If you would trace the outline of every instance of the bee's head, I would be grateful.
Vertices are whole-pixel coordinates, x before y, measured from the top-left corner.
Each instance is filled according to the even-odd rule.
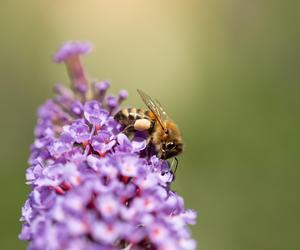
[[[180,154],[183,150],[183,144],[179,129],[178,128],[175,124],[170,122],[166,124],[166,127],[164,131],[165,134],[160,144],[161,158],[163,159],[167,159],[175,156]]]
[[[179,155],[183,150],[183,144],[178,142],[170,141],[163,141],[161,145],[161,157],[162,159],[166,159]]]

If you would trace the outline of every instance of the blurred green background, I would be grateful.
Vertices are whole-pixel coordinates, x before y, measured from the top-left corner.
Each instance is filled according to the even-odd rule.
[[[33,129],[36,121],[35,110],[45,99],[51,97],[53,84],[58,82],[69,83],[64,66],[51,63],[51,56],[61,42],[72,39],[92,41],[96,51],[83,59],[92,79],[111,79],[113,84],[113,92],[125,87],[131,95],[125,104],[138,107],[143,105],[135,90],[139,88],[158,98],[182,129],[186,145],[186,151],[180,158],[180,165],[174,187],[185,198],[186,206],[197,210],[199,214],[198,223],[193,229],[193,236],[198,240],[198,248],[207,250],[300,249],[300,212],[299,190],[300,171],[299,146],[300,62],[299,1],[229,0],[180,1],[176,0],[109,0],[87,0],[83,1],[69,0],[29,0],[25,1],[0,0],[0,62],[1,106],[0,186],[1,198],[0,229],[0,249],[26,249],[26,244],[16,240],[22,224],[18,222],[21,207],[29,190],[24,183],[30,144],[33,140]]]

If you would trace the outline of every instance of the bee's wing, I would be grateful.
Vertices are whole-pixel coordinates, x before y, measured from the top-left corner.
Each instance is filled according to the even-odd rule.
[[[152,111],[156,118],[159,123],[163,129],[165,129],[164,125],[164,121],[167,120],[167,115],[165,111],[163,109],[160,104],[157,100],[154,101],[151,97],[144,92],[138,89],[139,90],[137,90],[143,101],[150,110]]]
[[[167,114],[163,108],[162,107],[160,103],[156,98],[155,100],[155,104],[159,113],[159,115],[162,121],[170,120],[169,116]]]

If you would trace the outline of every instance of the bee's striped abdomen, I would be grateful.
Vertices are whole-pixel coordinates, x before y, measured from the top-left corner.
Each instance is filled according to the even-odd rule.
[[[120,110],[117,114],[113,117],[123,125],[127,126],[131,124],[134,124],[136,120],[142,119],[146,119],[152,121],[153,121],[153,119],[151,115],[152,113],[151,111],[137,108],[128,108]]]
[[[128,110],[124,109],[122,110],[123,114],[128,116],[128,119],[132,121],[134,121],[138,119],[148,118],[145,115],[145,111],[143,109],[131,108],[126,109]]]

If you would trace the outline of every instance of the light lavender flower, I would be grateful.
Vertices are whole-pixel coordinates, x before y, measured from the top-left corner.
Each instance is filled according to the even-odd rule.
[[[38,120],[35,132],[35,140],[31,148],[30,165],[26,172],[26,179],[32,190],[22,209],[22,218],[23,225],[19,239],[29,241],[29,250],[102,250],[126,249],[191,250],[196,249],[196,243],[191,237],[188,224],[195,224],[196,214],[193,210],[185,210],[183,198],[170,189],[173,175],[168,162],[157,158],[155,154],[148,157],[143,156],[147,146],[145,135],[137,134],[130,140],[122,131],[121,125],[113,119],[113,113],[118,110],[121,103],[127,96],[127,92],[122,90],[117,97],[106,95],[110,82],[96,82],[90,87],[86,74],[80,62],[80,55],[90,51],[90,47],[87,43],[71,42],[63,45],[53,58],[57,62],[65,62],[71,77],[73,91],[58,84],[55,88],[56,96],[42,105],[38,111]]]

